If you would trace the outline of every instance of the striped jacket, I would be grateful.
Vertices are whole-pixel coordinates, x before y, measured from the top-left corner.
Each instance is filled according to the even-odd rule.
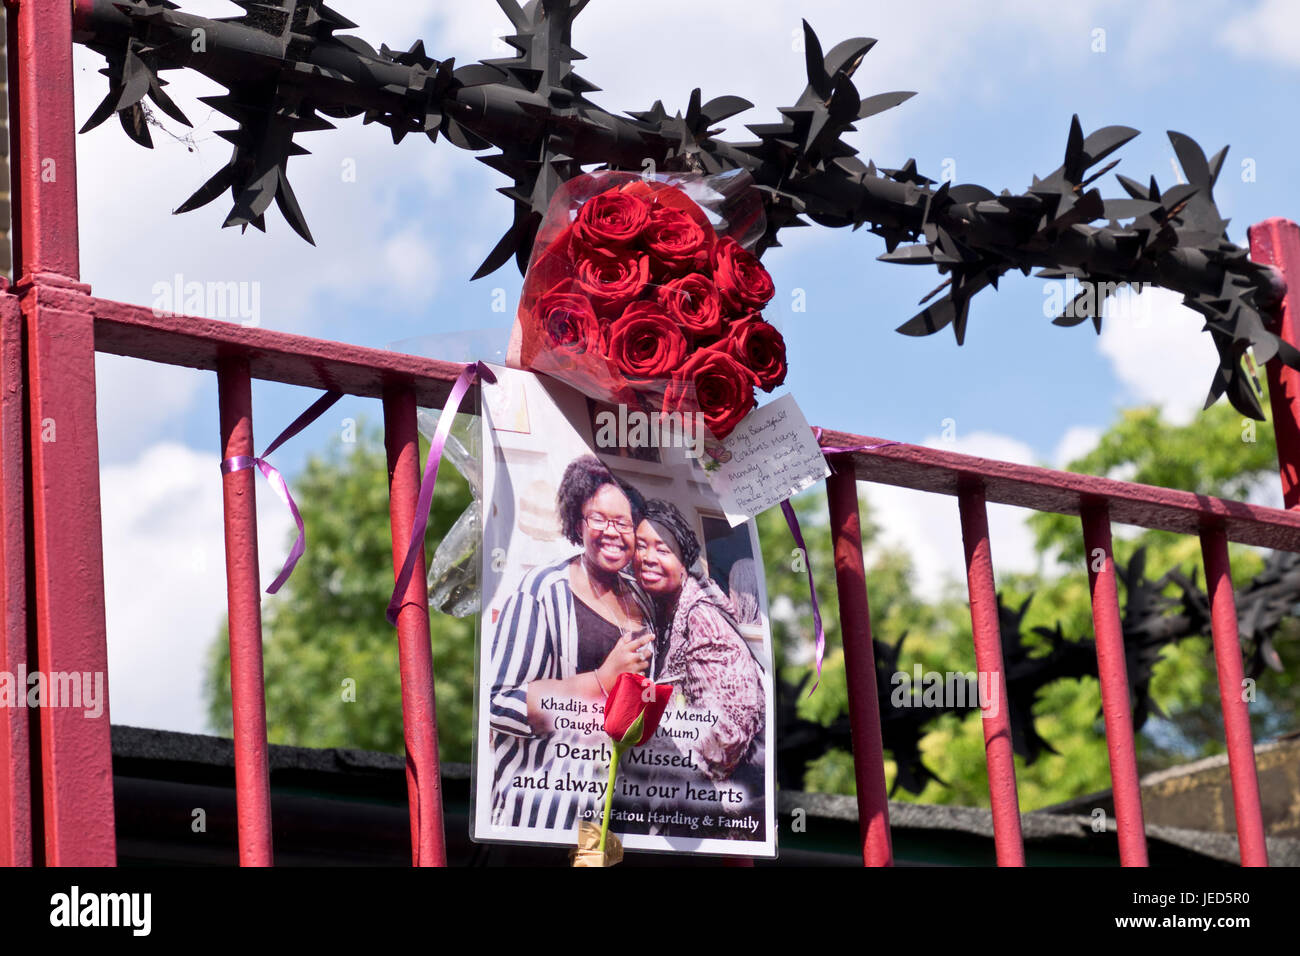
[[[568,838],[580,819],[599,819],[611,751],[601,715],[593,711],[591,703],[558,698],[550,703],[557,729],[547,735],[535,735],[527,717],[527,689],[532,680],[569,678],[576,675],[578,637],[568,570],[572,558],[528,571],[499,614],[490,649],[489,727],[494,763],[492,825],[548,829]],[[632,577],[625,573],[621,577],[649,624],[654,618],[650,603]]]

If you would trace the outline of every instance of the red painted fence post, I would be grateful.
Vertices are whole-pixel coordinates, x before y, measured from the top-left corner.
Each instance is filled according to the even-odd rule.
[[[30,570],[34,603],[25,610],[36,626],[35,666],[45,679],[47,704],[70,693],[84,706],[43,706],[27,726],[32,736],[32,778],[41,790],[33,802],[33,857],[48,865],[112,865],[116,862],[100,508],[93,321],[88,309],[48,304],[51,292],[87,293],[78,280],[76,161],[70,3],[25,2],[10,6],[11,154],[15,159],[11,198],[16,212],[14,247],[27,353],[30,515],[32,547]],[[87,708],[86,679],[98,700]]]
[[[22,320],[18,297],[0,292],[0,449],[4,449],[0,466],[0,584],[0,672],[13,675],[28,672],[28,647],[24,498],[25,438],[25,399],[22,363]],[[0,866],[31,866],[33,862],[29,711],[26,707],[4,706],[0,708]]]
[[[13,89],[10,99],[11,154],[15,161],[10,203],[15,215],[14,244],[15,277],[23,278],[45,273],[76,280],[79,276],[74,86],[72,52],[72,3],[23,0],[22,4],[7,4],[11,43],[7,52]]]
[[[102,699],[96,707],[42,706],[39,712],[39,748],[44,864],[58,866],[111,866],[116,862],[98,454],[93,327],[91,315],[51,308],[41,303],[41,286],[28,289],[23,301],[30,389],[29,408],[31,516],[34,547],[31,571],[34,581],[37,665],[52,696],[54,685],[78,674],[84,691],[86,680],[96,682]]]
[[[974,645],[979,676],[986,680],[991,706],[982,713],[996,854],[998,866],[1025,866],[1025,858],[1019,809],[1005,672],[1001,643],[996,590],[991,558],[985,495],[982,482],[968,481],[961,485],[958,494],[960,516],[966,563]]]
[[[1300,347],[1300,227],[1294,222],[1279,218],[1272,218],[1251,227],[1248,231],[1253,261],[1277,267],[1288,286],[1281,303],[1272,312],[1270,328],[1289,344]],[[1300,506],[1300,372],[1284,365],[1275,357],[1266,364],[1266,369],[1285,508],[1294,509]]]
[[[261,591],[257,544],[255,481],[257,468],[247,468],[222,475],[232,703],[240,866],[271,866],[273,862],[272,825],[262,644]],[[248,359],[234,356],[221,362],[218,378],[222,459],[254,456],[251,386]]]
[[[1148,861],[1122,626],[1120,616],[1108,505],[1103,501],[1084,502],[1081,512],[1092,609],[1104,723],[1107,743],[1121,865],[1143,867]]]
[[[1244,677],[1236,607],[1226,537],[1221,527],[1202,530],[1201,536],[1207,591],[1211,604],[1212,635],[1229,760],[1229,767],[1242,866],[1268,866],[1268,860],[1258,780],[1248,706],[1243,697]]]
[[[397,619],[413,866],[446,866],[446,857],[436,720],[435,695],[426,570],[422,543]],[[408,387],[393,387],[384,393],[385,442],[390,482],[390,509],[393,563],[395,578],[404,564],[419,499],[421,478],[415,393]]]
[[[839,612],[844,653],[863,861],[865,866],[891,866],[893,862],[877,680],[866,584],[855,471],[851,460],[842,460],[827,480],[827,492],[833,541]]]

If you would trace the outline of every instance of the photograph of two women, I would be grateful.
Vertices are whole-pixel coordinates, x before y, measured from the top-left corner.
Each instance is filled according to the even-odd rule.
[[[483,386],[483,537],[473,838],[573,845],[581,821],[601,822],[613,749],[603,728],[604,700],[621,673],[628,672],[673,687],[672,699],[654,736],[622,758],[615,786],[610,827],[629,849],[774,856],[771,647],[760,553],[752,522],[730,526],[692,447],[606,447],[597,440],[598,402],[547,377],[496,367],[498,381]]]

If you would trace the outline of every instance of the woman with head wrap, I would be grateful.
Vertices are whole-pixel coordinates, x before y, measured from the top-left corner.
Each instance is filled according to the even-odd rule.
[[[634,564],[639,583],[655,605],[657,628],[657,682],[678,681],[688,707],[715,716],[712,726],[690,745],[699,767],[714,781],[729,779],[753,749],[765,722],[766,698],[760,666],[737,629],[730,601],[697,564],[700,554],[699,538],[677,508],[666,500],[648,500],[636,533]]]

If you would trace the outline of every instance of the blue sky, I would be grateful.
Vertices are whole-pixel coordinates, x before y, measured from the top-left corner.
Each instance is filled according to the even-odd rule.
[[[895,167],[914,156],[924,172],[1016,192],[1060,165],[1072,113],[1088,131],[1116,123],[1143,131],[1119,153],[1119,173],[1168,186],[1177,181],[1166,129],[1187,133],[1209,153],[1232,144],[1215,193],[1233,239],[1244,244],[1246,226],[1270,216],[1300,217],[1291,112],[1300,90],[1300,12],[1285,0],[1180,3],[1080,0],[1067,6],[1016,0],[981,3],[663,0],[649,6],[594,0],[574,29],[583,75],[605,89],[592,98],[613,111],[644,109],[659,97],[670,110],[684,107],[691,88],[746,96],[757,107],[729,121],[727,139],[749,139],[742,124],[772,121],[803,89],[799,18],[810,20],[827,48],[852,35],[879,39],[857,75],[861,94],[915,89],[912,101],[863,123],[852,142],[881,167]],[[257,292],[261,327],[453,359],[485,357],[508,330],[521,279],[509,270],[471,284],[469,277],[510,221],[510,203],[492,190],[506,182],[464,150],[414,137],[394,148],[383,129],[345,120],[338,131],[300,137],[314,155],[293,161],[289,173],[318,244],[310,248],[272,211],[267,236],[220,229],[225,200],[178,218],[170,213],[226,159],[229,147],[214,134],[230,125],[195,99],[219,88],[172,73],[171,93],[197,126],[189,141],[156,131],[152,153],[132,145],[113,122],[78,139],[83,276],[97,294],[150,305],[178,273],[184,281],[249,283]],[[1055,465],[1084,450],[1124,407],[1157,401],[1176,419],[1189,421],[1209,385],[1215,355],[1197,317],[1158,293],[1127,302],[1098,338],[1089,324],[1062,330],[1045,317],[1043,281],[1013,276],[975,299],[965,346],[957,347],[949,330],[918,340],[893,331],[941,279],[932,268],[879,264],[884,243],[867,233],[814,227],[782,233],[785,246],[764,256],[785,307],[775,311],[791,351],[789,386],[812,423],[908,442],[939,444],[946,419],[953,420],[955,451]],[[200,731],[198,665],[224,609],[215,377],[211,375],[102,356],[98,367],[113,720]],[[465,62],[504,54],[492,45],[508,24],[492,1],[334,0],[364,39],[403,48],[422,36],[431,56]],[[962,567],[954,506],[935,517],[919,494],[871,488],[892,540],[911,548],[927,588]],[[377,402],[347,399],[274,457],[291,480],[306,456],[339,441],[343,418],[381,418]],[[316,397],[304,390],[262,383],[255,387],[255,430],[261,447]],[[1019,513],[1000,508],[993,516],[995,565],[1020,568],[1033,559]],[[288,519],[262,484],[263,576],[269,582],[283,558]],[[77,50],[77,117],[85,119],[104,92],[98,56]],[[236,11],[218,0],[181,5],[212,17]],[[1112,173],[1099,183],[1107,197],[1122,193]],[[803,290],[807,312],[790,312],[793,290]],[[492,310],[496,289],[504,290],[507,312]]]

